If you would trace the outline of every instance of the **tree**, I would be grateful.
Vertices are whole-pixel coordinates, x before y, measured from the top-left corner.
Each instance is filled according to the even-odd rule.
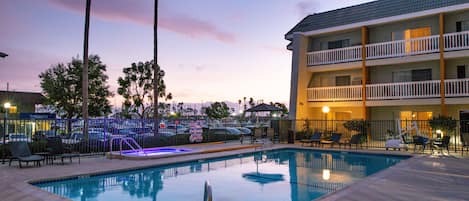
[[[139,115],[139,118],[146,118],[150,117],[153,111],[152,107],[153,97],[153,72],[154,70],[152,62],[144,62],[132,63],[130,67],[127,67],[123,69],[124,76],[118,78],[118,82],[119,86],[117,90],[119,95],[123,96],[124,100],[122,110],[124,114],[123,115],[128,118],[133,114]],[[166,99],[173,98],[170,92],[166,97],[166,86],[163,79],[163,76],[159,75],[158,78],[158,85],[159,97],[165,97]],[[160,69],[158,65],[157,70]]]
[[[82,117],[81,108],[83,103],[82,90],[82,83],[83,61],[73,57],[72,61],[66,64],[60,63],[53,66],[40,74],[38,78],[42,79],[40,84],[44,95],[46,99],[45,104],[50,106],[63,118],[71,119],[72,118]],[[105,74],[106,70],[106,65],[103,64],[98,55],[90,55],[88,60],[89,66],[89,74],[88,72],[89,82],[88,88],[89,98],[88,110],[90,116],[105,116],[111,113],[111,105],[107,98],[113,96],[112,92],[109,91],[109,87],[107,84],[108,76]]]
[[[230,109],[227,105],[226,103],[222,102],[214,102],[216,103],[212,103],[209,107],[203,108],[205,109],[205,113],[209,118],[214,119],[222,119],[228,117],[230,114]]]
[[[288,109],[285,104],[277,102],[273,103],[274,102],[270,102],[270,105],[280,108],[281,110],[282,115],[287,114],[288,114]]]

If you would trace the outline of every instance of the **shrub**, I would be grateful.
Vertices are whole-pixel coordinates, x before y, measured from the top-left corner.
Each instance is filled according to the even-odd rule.
[[[438,115],[440,116],[434,117],[430,120],[429,119],[429,124],[433,131],[440,130],[441,130],[446,133],[451,133],[455,131],[457,126],[457,121],[451,117]]]

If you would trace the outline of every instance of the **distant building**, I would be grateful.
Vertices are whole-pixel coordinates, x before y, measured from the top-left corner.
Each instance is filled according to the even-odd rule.
[[[284,37],[291,42],[287,47],[292,53],[291,89],[289,114],[291,119],[313,119],[346,120],[355,119],[378,120],[426,120],[438,115],[447,115],[457,119],[468,119],[469,115],[463,115],[469,108],[469,0],[379,0],[362,4],[307,16],[291,29]],[[322,108],[326,108],[322,113]]]
[[[33,113],[37,112],[35,110],[36,106],[44,104],[45,98],[41,93],[33,92],[28,92],[4,91],[0,91],[0,101],[2,109],[2,111],[4,111],[3,104],[7,102],[10,102],[12,106],[16,106],[16,113],[12,114],[8,114],[10,118],[18,118],[20,113]],[[1,115],[0,114],[1,118],[3,118],[3,115]]]

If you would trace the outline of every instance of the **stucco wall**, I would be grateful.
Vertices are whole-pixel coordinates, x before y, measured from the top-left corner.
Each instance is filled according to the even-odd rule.
[[[434,16],[427,17],[421,18],[408,20],[397,22],[380,25],[374,26],[369,27],[369,43],[375,43],[391,41],[392,39],[392,32],[399,31],[403,31],[407,29],[412,29],[426,27],[431,27],[431,35],[435,35],[439,34],[439,21],[438,14]]]
[[[453,13],[445,14],[445,33],[451,33],[456,32],[456,22],[459,21],[465,21],[469,20],[469,13],[466,9],[466,11],[458,12]]]
[[[370,83],[392,83],[393,79],[392,81],[393,72],[409,70],[426,69],[431,68],[432,70],[432,80],[436,80],[440,79],[439,71],[439,61],[429,61],[425,62],[421,62],[411,63],[392,65],[380,66],[370,67],[368,68],[369,78]]]
[[[355,69],[351,70],[333,71],[325,72],[321,72],[313,73],[309,83],[309,87],[320,87],[335,86],[335,77],[338,76],[346,76],[350,75],[351,77],[351,83],[355,80],[361,80],[361,69]]]
[[[360,45],[361,43],[361,31],[362,30],[358,29],[356,30],[339,33],[332,33],[330,34],[311,37],[309,39],[308,51],[317,51],[321,50],[321,42],[328,44],[327,43],[327,42],[340,40],[349,39],[350,41],[350,46]]]
[[[446,74],[445,72],[446,79],[457,79],[457,66],[460,65],[466,65],[466,77],[469,77],[469,58],[457,58],[459,59],[454,59],[446,60]]]

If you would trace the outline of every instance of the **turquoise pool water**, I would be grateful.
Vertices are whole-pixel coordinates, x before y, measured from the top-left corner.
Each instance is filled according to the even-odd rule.
[[[319,151],[295,149],[281,149],[272,151],[254,153],[171,165],[123,172],[35,184],[42,189],[72,200],[121,201],[142,200],[183,201],[203,201],[203,183],[207,180],[212,184],[214,201],[310,201],[337,190],[408,158],[407,157],[380,155],[357,154],[345,152]]]

